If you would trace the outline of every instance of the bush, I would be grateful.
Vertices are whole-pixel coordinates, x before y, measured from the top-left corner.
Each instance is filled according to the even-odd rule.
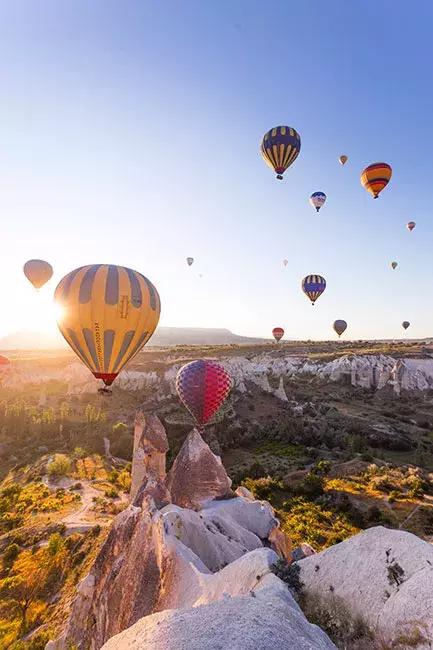
[[[71,473],[72,467],[70,459],[64,454],[55,454],[54,458],[48,463],[47,468],[47,472],[49,477],[53,479],[57,479],[64,476],[67,476]]]
[[[104,491],[104,496],[108,498],[118,498],[119,494],[117,490],[113,487],[110,487]]]
[[[19,546],[15,543],[10,543],[6,548],[3,555],[3,562],[5,566],[10,566],[14,561],[17,557],[20,551],[20,550]]]
[[[299,496],[303,496],[312,499],[314,499],[324,494],[324,486],[325,482],[323,476],[316,474],[311,471],[305,477],[300,483],[293,488],[293,493]]]

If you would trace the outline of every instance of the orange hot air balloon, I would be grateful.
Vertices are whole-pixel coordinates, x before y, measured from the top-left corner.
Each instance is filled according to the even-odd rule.
[[[10,360],[6,357],[2,355],[0,355],[0,372],[2,372],[8,368],[11,364]]]
[[[343,165],[347,162],[348,158],[348,156],[346,155],[342,155],[339,157],[339,161],[341,165]]]
[[[36,289],[40,289],[51,278],[53,274],[53,268],[48,262],[41,260],[33,259],[26,262],[23,268],[24,273],[27,278],[33,285]]]
[[[392,176],[392,169],[390,165],[386,163],[373,163],[364,169],[360,178],[361,183],[366,190],[372,194],[373,198],[378,198],[380,192],[385,188]]]
[[[416,224],[414,221],[409,221],[406,226],[409,231],[412,232],[413,229],[415,228]]]

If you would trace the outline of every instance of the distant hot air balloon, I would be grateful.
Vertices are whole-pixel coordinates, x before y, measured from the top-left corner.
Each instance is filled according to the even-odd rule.
[[[193,264],[194,260],[195,259],[191,257],[187,257],[186,260],[188,265],[191,266]]]
[[[160,303],[158,292],[150,281],[138,272],[122,266],[96,264],[78,268],[66,275],[60,282],[55,291],[55,300],[63,309],[58,321],[59,330],[69,345],[97,379],[102,379],[106,386],[110,385],[127,362],[137,354],[151,337],[159,321]]]
[[[411,221],[407,223],[407,228],[410,232],[415,228],[416,224],[414,221]]]
[[[37,289],[41,288],[52,277],[53,273],[53,269],[51,265],[47,262],[42,260],[33,259],[26,262],[23,268],[24,273],[27,278],[33,285]]]
[[[310,197],[309,202],[316,209],[317,213],[324,204],[326,200],[326,195],[322,192],[318,191],[313,193]]]
[[[2,355],[0,355],[0,372],[2,372],[6,370],[11,364],[10,360],[6,357]]]
[[[176,379],[176,389],[182,402],[192,415],[199,426],[204,426],[218,410],[229,394],[232,384],[231,376],[222,366],[214,362],[200,359],[191,362],[183,366],[178,372]]]
[[[273,327],[272,333],[276,341],[279,342],[284,335],[284,329],[280,327],[275,327],[274,329]]]
[[[385,188],[392,176],[392,169],[390,165],[386,163],[374,163],[365,168],[361,174],[360,181],[364,188],[373,195],[373,198],[378,198],[379,193]]]
[[[398,264],[396,261],[392,261],[391,264],[392,269],[395,270],[397,268]]]
[[[403,321],[402,324],[402,326],[406,331],[410,325],[410,322],[408,321]]]
[[[311,301],[313,306],[317,299],[324,291],[326,287],[326,281],[323,277],[319,275],[313,274],[305,277],[302,282],[302,289]]]
[[[295,160],[299,154],[301,147],[301,142],[300,137],[296,130],[288,126],[279,126],[270,130],[264,135],[261,146],[261,153],[267,165],[273,169],[277,175],[277,179],[282,180],[284,173],[287,169]]]
[[[346,155],[342,155],[339,157],[339,161],[341,165],[343,165],[347,162],[348,158],[348,156]]]
[[[347,325],[346,321],[342,320],[335,320],[333,324],[333,328],[336,333],[337,333],[340,338],[341,334],[347,329]]]
[[[287,266],[288,262],[288,260],[286,259],[283,260],[283,265],[286,266]]]

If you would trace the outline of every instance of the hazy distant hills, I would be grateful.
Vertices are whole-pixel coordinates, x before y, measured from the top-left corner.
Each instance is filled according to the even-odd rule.
[[[241,336],[234,334],[229,329],[203,328],[159,327],[148,345],[156,346],[187,345],[241,344],[263,343],[270,339],[264,339]],[[64,348],[66,344],[59,333],[51,334],[47,333],[20,331],[0,338],[0,350],[18,350],[51,349]]]

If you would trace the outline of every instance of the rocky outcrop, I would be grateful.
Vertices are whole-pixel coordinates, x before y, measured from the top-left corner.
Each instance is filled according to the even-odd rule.
[[[145,415],[141,410],[136,414],[134,434],[134,442],[130,497],[132,502],[133,501],[139,489],[145,481],[149,480],[156,485],[163,482],[166,476],[166,454],[169,448],[167,436],[164,428],[159,418],[155,415]]]
[[[248,595],[232,597],[227,597],[220,601],[194,608],[166,611],[143,618],[127,630],[111,639],[103,646],[103,650],[128,650],[135,648],[142,650],[172,650],[176,647],[180,650],[215,650],[216,648],[238,650],[268,650],[273,647],[288,648],[295,650],[330,650],[336,648],[320,628],[308,622],[284,584],[273,576],[266,576],[270,580],[264,581],[264,585],[255,587]]]
[[[172,496],[172,502],[182,507],[198,509],[214,498],[223,498],[231,495],[231,482],[219,457],[212,453],[209,447],[203,440],[199,432],[195,428],[187,437],[180,450],[166,479],[166,485]]]
[[[399,639],[419,637],[418,649],[431,648],[433,643],[433,600],[432,595],[433,573],[433,547],[411,533],[377,527],[367,530],[352,538],[313,556],[299,561],[300,579],[304,586],[306,597],[318,597],[332,611],[335,599],[339,599],[354,618],[360,617],[376,636],[384,640],[388,647],[398,647],[391,645]]]
[[[80,583],[64,635],[56,642],[50,642],[48,648],[60,650],[75,646],[81,650],[98,650],[107,640],[133,625],[142,618],[166,610],[204,606],[228,598],[239,599],[239,617],[250,616],[241,599],[247,597],[255,603],[255,592],[269,585],[288,596],[287,588],[270,570],[278,558],[271,546],[283,557],[290,558],[290,542],[279,528],[272,507],[266,502],[257,501],[247,489],[240,489],[236,495],[230,492],[230,481],[219,459],[210,450],[197,431],[190,432],[174,463],[170,485],[178,501],[191,507],[166,502],[171,495],[162,481],[165,465],[165,432],[159,420],[138,413],[136,424],[134,463],[145,466],[146,471],[139,474],[143,481],[129,507],[117,516],[88,576]],[[293,647],[329,648],[327,638],[304,619],[297,606],[290,602],[289,606],[297,612],[289,614],[307,640],[314,639],[320,644]],[[242,626],[233,622],[230,634],[241,635]],[[292,639],[288,631],[282,628],[281,633]],[[158,637],[150,636],[150,643],[156,643]],[[194,647],[192,632],[189,647]]]
[[[243,393],[248,392],[248,386],[251,384],[285,402],[287,401],[284,388],[284,379],[302,374],[307,374],[320,377],[330,381],[343,381],[355,386],[380,390],[388,386],[398,395],[403,390],[413,390],[424,391],[433,388],[433,358],[396,358],[389,355],[366,355],[346,354],[328,362],[314,361],[285,352],[281,349],[276,355],[275,351],[256,354],[248,358],[239,356],[229,356],[225,358],[219,358],[219,362],[228,370],[233,379],[235,392]],[[77,362],[62,368],[51,368],[45,369],[29,367],[24,364],[9,371],[2,379],[3,386],[14,387],[29,383],[42,385],[53,379],[68,383],[68,394],[95,393],[99,386],[85,366]],[[151,389],[152,395],[156,402],[175,396],[175,377],[181,364],[176,357],[171,358],[166,356],[164,360],[169,367],[161,374],[153,370],[145,371],[123,370],[116,381],[116,385],[124,389],[133,391]],[[279,383],[278,388],[272,388],[277,380]]]

